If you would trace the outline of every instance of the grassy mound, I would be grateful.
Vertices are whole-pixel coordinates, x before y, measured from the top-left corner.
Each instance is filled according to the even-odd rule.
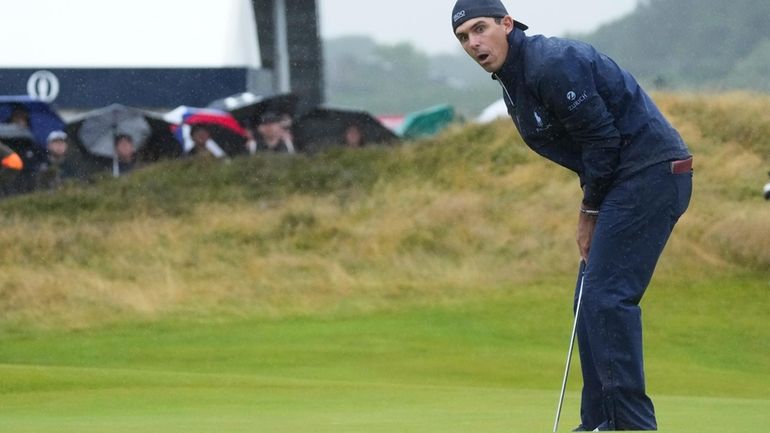
[[[170,313],[218,314],[223,311],[274,316],[313,312],[381,309],[406,301],[450,302],[480,293],[572,275],[577,257],[573,234],[580,192],[574,175],[537,157],[522,144],[509,121],[487,126],[460,126],[434,140],[408,144],[395,149],[369,149],[358,152],[333,152],[315,157],[267,157],[237,160],[232,163],[171,162],[149,168],[122,179],[1,202],[0,269],[5,278],[0,293],[0,325],[81,327],[121,318],[152,317]],[[662,95],[658,99],[696,154],[695,190],[691,208],[682,220],[661,263],[657,280],[702,280],[729,274],[761,273],[770,267],[770,232],[767,228],[767,206],[758,194],[770,163],[770,100],[737,94],[714,98]]]

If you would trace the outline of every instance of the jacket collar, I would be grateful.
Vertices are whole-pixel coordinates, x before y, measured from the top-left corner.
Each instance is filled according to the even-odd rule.
[[[524,44],[526,37],[525,32],[515,27],[508,35],[509,50],[505,61],[500,71],[496,73],[492,74],[492,78],[507,83],[516,82],[522,72]]]

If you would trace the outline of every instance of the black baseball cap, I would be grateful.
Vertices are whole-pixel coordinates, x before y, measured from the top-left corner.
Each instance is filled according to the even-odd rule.
[[[465,22],[471,19],[482,17],[500,18],[509,15],[505,7],[500,0],[458,0],[455,5],[452,14],[452,25],[454,31]],[[514,20],[515,27],[523,30],[527,30],[529,26]]]

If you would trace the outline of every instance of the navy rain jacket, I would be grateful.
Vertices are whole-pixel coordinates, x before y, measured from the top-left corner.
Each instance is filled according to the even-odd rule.
[[[661,162],[689,158],[689,151],[676,130],[670,125],[634,78],[605,55],[598,52],[588,44],[571,40],[540,36],[526,36],[523,31],[516,28],[508,35],[509,51],[503,67],[492,77],[500,82],[508,111],[526,144],[540,155],[578,173],[584,192],[583,205],[597,210],[612,185],[650,166]]]

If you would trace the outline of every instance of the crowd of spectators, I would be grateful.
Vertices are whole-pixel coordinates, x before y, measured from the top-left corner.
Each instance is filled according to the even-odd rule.
[[[175,137],[158,145],[159,135],[152,132],[143,135],[124,131],[117,123],[110,135],[112,148],[98,153],[91,152],[83,142],[80,126],[66,125],[63,129],[50,132],[44,144],[35,143],[30,140],[19,142],[7,137],[32,137],[29,133],[17,132],[13,135],[0,135],[0,156],[2,163],[0,170],[0,197],[42,190],[54,191],[69,182],[86,181],[108,176],[123,176],[142,166],[161,159],[176,158],[198,158],[214,160],[227,160],[264,153],[276,153],[293,154],[311,151],[295,142],[294,132],[295,120],[292,113],[265,111],[246,122],[241,121],[234,127],[227,128],[221,124],[204,122],[175,124],[162,121],[162,127],[167,129],[164,136]],[[359,148],[365,145],[364,133],[359,125],[348,122],[337,132],[332,144],[352,148]],[[17,105],[4,124],[22,131],[30,129],[29,114],[22,105]]]

